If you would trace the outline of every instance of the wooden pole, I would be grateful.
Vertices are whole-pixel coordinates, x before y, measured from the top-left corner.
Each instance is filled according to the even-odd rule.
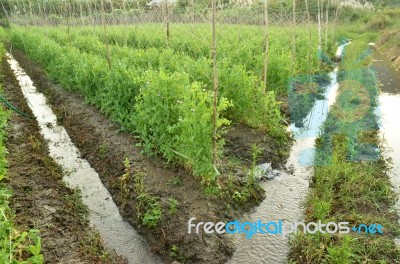
[[[213,156],[213,163],[215,166],[218,160],[217,128],[218,112],[217,113],[218,91],[218,79],[217,58],[217,54],[216,31],[216,0],[212,0],[212,48],[213,70],[213,104],[212,127],[212,134]]]
[[[168,4],[167,0],[164,0],[165,8],[165,12],[164,17],[166,28],[166,36],[167,46],[169,46],[170,41],[170,37],[169,20],[169,15]]]
[[[191,0],[190,4],[191,8],[191,18],[193,24],[195,21],[195,9],[194,2],[195,1]]]
[[[328,0],[326,10],[326,18],[325,35],[325,45],[324,49],[326,53],[327,51],[328,37],[328,33],[329,17],[329,12],[330,0]]]
[[[318,49],[320,53],[322,46],[321,28],[321,17],[320,8],[320,4],[319,0],[318,1],[318,30],[319,40],[319,44]]]
[[[296,73],[295,72],[296,54],[296,0],[293,0],[293,20],[293,24],[292,41],[292,74]]]
[[[265,26],[266,30],[265,39],[265,56],[263,72],[263,82],[264,80],[263,87],[263,92],[264,96],[266,94],[267,86],[267,82],[268,64],[268,60],[269,42],[269,32],[268,9],[268,1],[265,1]]]
[[[101,1],[102,17],[102,21],[105,37],[106,46],[107,54],[107,61],[109,68],[110,69],[111,69],[111,65],[110,50],[108,40],[108,36],[107,29],[105,21],[105,15],[104,0]]]
[[[336,30],[338,15],[339,4],[338,0],[335,0],[335,16],[333,25],[332,36],[332,43],[334,42],[336,33]]]
[[[309,11],[308,0],[305,0],[306,9],[307,17],[308,30],[309,36],[309,47],[307,56],[308,66],[308,74],[311,74],[311,57],[312,43],[311,26],[310,12]]]

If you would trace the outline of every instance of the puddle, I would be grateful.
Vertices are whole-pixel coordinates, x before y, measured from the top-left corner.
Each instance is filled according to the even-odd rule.
[[[39,124],[41,133],[48,144],[50,155],[67,173],[63,180],[73,187],[78,187],[81,191],[84,204],[89,208],[90,212],[89,218],[91,223],[99,232],[107,247],[115,249],[118,254],[128,259],[130,263],[161,263],[161,261],[152,255],[143,239],[138,235],[131,225],[124,221],[120,215],[117,207],[113,201],[111,195],[102,183],[97,173],[85,159],[80,158],[79,150],[75,147],[66,131],[63,127],[57,125],[55,115],[47,104],[45,96],[41,93],[37,92],[30,78],[11,55],[7,53],[7,60],[11,67],[20,85],[27,102]]]
[[[389,174],[392,183],[397,194],[400,194],[400,124],[399,120],[400,108],[400,74],[390,67],[390,62],[377,51],[374,54],[373,66],[374,66],[381,85],[380,89],[381,93],[379,97],[379,110],[381,117],[381,127],[380,134],[385,143],[386,151],[385,156],[392,158],[393,166]],[[395,204],[395,208],[400,213],[400,198]],[[400,238],[397,238],[395,242],[400,247]]]
[[[292,147],[290,155],[286,165],[293,173],[289,173],[282,171],[280,176],[268,181],[261,183],[266,194],[266,198],[254,212],[239,220],[243,222],[245,221],[254,222],[260,220],[265,223],[272,221],[282,220],[291,222],[303,220],[303,211],[302,204],[307,193],[309,185],[309,180],[313,172],[313,164],[315,152],[313,148],[315,140],[319,134],[321,126],[327,118],[329,108],[335,101],[338,88],[337,79],[337,74],[338,68],[329,74],[331,81],[324,94],[325,100],[317,100],[310,112],[304,120],[304,127],[298,128],[292,123],[288,129],[294,132],[296,140]],[[289,237],[282,237],[282,235],[256,234],[250,239],[246,239],[243,235],[234,235],[234,243],[238,247],[231,260],[227,263],[231,264],[242,263],[263,264],[270,263],[274,264],[287,262],[287,257],[289,250]],[[342,54],[344,47],[350,43],[339,46],[336,55]],[[302,157],[300,161],[298,157]]]

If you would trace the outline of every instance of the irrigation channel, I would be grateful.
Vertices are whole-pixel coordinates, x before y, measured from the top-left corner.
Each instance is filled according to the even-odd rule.
[[[41,93],[37,92],[36,88],[30,78],[11,55],[7,53],[7,60],[20,85],[27,102],[38,122],[41,134],[48,143],[49,152],[51,157],[67,172],[63,180],[73,187],[77,187],[81,190],[83,202],[90,210],[89,220],[99,232],[107,247],[115,249],[116,253],[128,259],[130,263],[160,263],[161,261],[155,257],[149,251],[145,242],[136,232],[133,227],[123,220],[110,194],[101,181],[98,174],[85,159],[80,158],[79,151],[72,142],[64,127],[58,126],[56,116],[46,102],[46,97]]]
[[[309,185],[309,180],[313,172],[312,168],[315,150],[313,148],[315,140],[319,134],[321,125],[324,123],[328,115],[329,108],[335,101],[338,88],[337,77],[338,67],[337,65],[333,72],[328,73],[331,80],[330,84],[325,88],[324,99],[316,101],[312,109],[306,117],[302,128],[297,128],[293,122],[288,128],[292,131],[296,140],[291,150],[286,166],[289,169],[290,173],[282,171],[279,177],[263,183],[262,186],[265,190],[266,198],[254,212],[239,221],[243,221],[255,222],[260,220],[264,223],[281,220],[293,222],[303,220],[303,212],[301,205],[307,193]],[[250,239],[246,239],[241,235],[235,235],[235,242],[237,250],[228,264],[243,263],[286,263],[287,256],[289,249],[289,236],[262,234],[256,234]],[[346,45],[350,44],[349,42],[338,47],[336,56],[341,56]]]
[[[386,149],[387,151],[386,156],[392,158],[392,167],[389,174],[396,193],[400,193],[400,125],[398,116],[400,112],[400,73],[396,72],[390,65],[390,63],[379,51],[375,51],[373,65],[377,73],[377,76],[380,82],[380,86],[381,93],[379,97],[379,102],[380,106],[378,110],[381,115],[381,126],[380,133],[383,140],[386,144]],[[395,209],[396,211],[400,212],[400,200],[396,200]],[[400,237],[395,240],[396,244],[400,246]]]

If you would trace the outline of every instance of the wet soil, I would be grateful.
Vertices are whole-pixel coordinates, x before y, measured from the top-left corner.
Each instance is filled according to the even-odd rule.
[[[400,29],[395,29],[397,30],[386,30],[381,36],[377,43],[380,47],[379,48],[384,55],[390,60],[393,67],[398,71],[400,71],[400,45],[398,44],[400,39]]]
[[[63,172],[49,156],[45,142],[40,134],[37,122],[33,119],[28,119],[12,111],[8,124],[7,130],[8,138],[6,142],[8,167],[6,183],[13,192],[10,207],[16,212],[15,223],[21,231],[33,228],[39,228],[42,241],[42,252],[46,263],[126,263],[114,253],[106,252],[98,235],[89,225],[87,218],[87,209],[83,206],[78,192],[67,187],[62,180]],[[1,80],[3,85],[4,95],[10,103],[28,114],[32,114],[23,96],[20,88],[7,62],[4,58],[1,65],[3,74]]]
[[[142,153],[139,142],[132,134],[121,132],[118,125],[112,122],[94,107],[86,104],[83,97],[78,94],[66,91],[48,80],[44,71],[41,67],[27,58],[21,51],[13,49],[13,55],[31,78],[38,90],[46,95],[49,103],[56,114],[60,124],[64,126],[74,143],[80,150],[83,158],[87,159],[91,165],[99,174],[104,184],[110,192],[124,219],[135,227],[138,233],[145,237],[153,252],[162,256],[166,262],[178,261],[188,263],[225,263],[234,251],[234,245],[229,236],[210,234],[187,234],[187,222],[192,217],[197,217],[195,222],[208,221],[217,222],[235,218],[243,214],[243,209],[233,210],[231,204],[215,197],[204,195],[198,181],[184,168],[169,165],[159,158],[146,156]],[[274,166],[282,168],[288,154],[289,144],[284,149],[263,133],[242,125],[232,127],[226,137],[227,145],[226,156],[235,157],[245,163],[249,161],[252,143],[257,143],[263,151],[260,161],[272,161]],[[162,206],[163,214],[161,222],[154,228],[148,228],[139,221],[137,208],[137,195],[133,189],[135,177],[143,173],[146,192],[158,199]],[[129,180],[124,188],[120,181],[125,172],[124,160],[128,159],[131,167]],[[169,213],[171,198],[177,199],[179,205],[176,213]],[[252,201],[253,206],[261,201]],[[181,184],[174,184],[178,179]]]

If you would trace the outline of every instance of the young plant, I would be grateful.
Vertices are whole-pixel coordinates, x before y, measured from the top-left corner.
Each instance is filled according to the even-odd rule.
[[[178,206],[179,208],[179,203],[177,199],[173,198],[169,198],[169,214],[171,214],[171,215],[176,213],[177,211]]]

